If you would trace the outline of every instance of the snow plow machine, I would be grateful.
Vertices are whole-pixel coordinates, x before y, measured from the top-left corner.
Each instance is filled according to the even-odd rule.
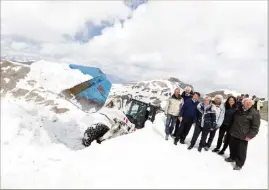
[[[128,134],[140,129],[144,128],[146,121],[148,120],[152,122],[155,120],[155,115],[163,110],[161,108],[159,105],[155,105],[131,98],[127,107],[126,111],[123,112],[126,117],[122,119],[115,118],[111,118],[107,115],[102,113],[98,113],[105,116],[109,120],[109,125],[102,123],[97,123],[92,125],[84,132],[84,136],[82,140],[82,144],[87,147],[91,145],[92,142],[96,140],[96,142],[100,144],[104,141],[119,136]],[[117,110],[121,112],[121,110]]]

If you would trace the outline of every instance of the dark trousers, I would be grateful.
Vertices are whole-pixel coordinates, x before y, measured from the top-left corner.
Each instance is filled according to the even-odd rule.
[[[231,137],[229,133],[226,133],[225,137],[224,138],[224,144],[222,149],[223,153],[227,148],[229,145],[230,137]]]
[[[222,151],[225,151],[227,149],[229,142],[230,136],[227,132],[227,128],[225,127],[220,127],[219,132],[219,134],[216,148],[219,149],[220,149],[223,141],[223,138],[226,132],[226,135],[224,141],[224,145],[222,149]]]
[[[211,147],[211,145],[214,139],[216,132],[216,130],[211,131],[209,133],[209,137],[207,143],[206,142],[207,147]]]
[[[229,146],[230,148],[230,157],[235,161],[237,166],[242,167],[244,164],[246,159],[247,151],[248,141],[243,140],[236,138],[232,136],[230,136]]]
[[[206,140],[209,132],[210,132],[209,128],[203,128],[198,125],[196,125],[195,128],[191,142],[191,145],[194,146],[201,132],[202,132],[201,141],[200,139],[199,147],[205,147],[206,143]]]
[[[175,130],[173,135],[174,135],[175,137],[178,132],[180,124],[180,120],[178,118],[175,125]]]
[[[175,141],[178,142],[179,140],[184,141],[185,141],[186,138],[190,130],[193,123],[193,119],[187,118],[188,117],[184,118],[183,119],[179,128],[176,132],[175,135],[176,136]]]
[[[166,135],[170,135],[172,132],[176,123],[176,121],[178,117],[176,116],[174,116],[169,114],[167,115],[166,124],[165,131]]]

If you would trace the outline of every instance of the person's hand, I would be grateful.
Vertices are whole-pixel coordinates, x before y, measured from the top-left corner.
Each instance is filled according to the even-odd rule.
[[[246,142],[247,141],[251,140],[251,138],[249,137],[245,137]]]
[[[213,131],[214,129],[215,128],[210,128],[210,131]]]

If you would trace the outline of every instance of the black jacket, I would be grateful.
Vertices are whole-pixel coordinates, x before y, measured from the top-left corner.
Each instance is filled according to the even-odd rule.
[[[212,106],[212,105],[213,104],[209,105],[206,109],[204,103],[199,103],[197,106],[197,115],[195,121],[196,125],[200,127],[209,129],[210,128],[215,128],[216,126],[216,113]]]
[[[236,108],[229,108],[227,109],[226,107],[225,111],[224,120],[221,127],[224,127],[228,129],[232,124],[235,112],[236,112]]]
[[[249,110],[245,111],[244,112],[243,108],[240,108],[235,112],[233,122],[231,126],[230,133],[232,137],[238,138],[242,140],[245,140],[246,137],[253,138],[257,135],[259,130],[260,124],[260,115],[258,111],[256,111],[252,106]]]

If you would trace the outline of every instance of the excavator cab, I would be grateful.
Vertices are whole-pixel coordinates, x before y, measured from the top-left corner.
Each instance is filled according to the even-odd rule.
[[[140,129],[144,127],[146,121],[149,120],[152,122],[155,120],[155,116],[158,110],[160,110],[160,108],[159,106],[151,105],[153,104],[143,102],[135,99],[131,99],[131,102],[129,107],[125,113],[125,114],[130,122],[134,124],[136,129]]]

